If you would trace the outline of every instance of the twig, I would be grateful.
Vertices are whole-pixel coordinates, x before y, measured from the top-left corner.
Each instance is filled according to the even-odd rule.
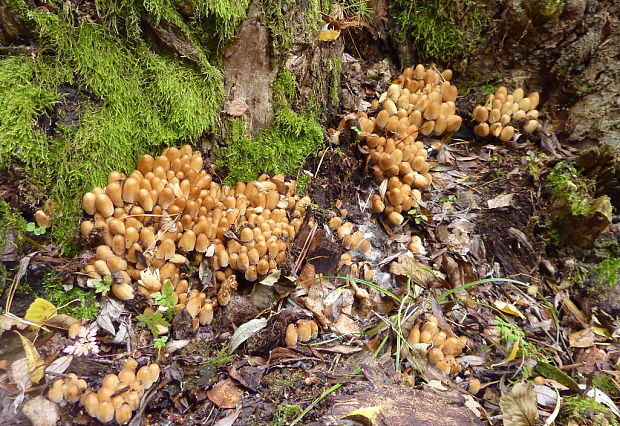
[[[301,251],[295,263],[294,267],[292,271],[293,275],[296,275],[300,268],[302,263],[306,256],[308,252],[311,242],[314,238],[316,231],[318,227],[318,224],[315,224],[313,228],[310,231],[305,241]]]

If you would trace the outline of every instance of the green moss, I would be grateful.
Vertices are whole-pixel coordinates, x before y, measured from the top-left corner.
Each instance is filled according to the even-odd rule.
[[[331,89],[331,101],[334,106],[338,106],[340,103],[340,76],[342,69],[342,65],[340,60],[338,57],[334,56],[332,60],[332,64]]]
[[[203,17],[209,22],[213,22],[216,33],[221,37],[222,41],[227,41],[233,37],[239,24],[245,19],[250,0],[193,0],[193,4],[197,7],[199,17]]]
[[[0,220],[0,250],[5,250],[8,252],[14,251],[9,247],[5,247],[8,243],[14,245],[13,249],[17,252],[23,243],[23,235],[27,222],[21,215],[19,212],[12,208],[9,204],[2,200],[0,200],[0,216],[3,220]],[[14,231],[13,237],[8,236]]]
[[[464,1],[452,0],[396,0],[393,4],[393,15],[399,27],[397,38],[400,42],[408,41],[412,43],[416,58],[422,61],[435,60],[444,61],[458,54],[463,54],[472,50],[489,20],[486,3],[478,0],[468,0]]]
[[[294,112],[290,105],[297,92],[297,85],[294,75],[287,71],[280,71],[272,86],[272,99],[275,111],[275,118],[271,127],[263,130],[250,140],[246,133],[246,124],[244,120],[239,118],[230,118],[227,123],[226,146],[221,149],[218,164],[228,167],[229,172],[226,181],[230,186],[239,181],[246,182],[255,179],[262,173],[276,174],[281,173],[289,175],[295,172],[303,163],[306,157],[318,148],[323,140],[323,128],[309,111],[298,113]]]
[[[620,390],[616,386],[609,375],[602,374],[597,376],[592,379],[592,383],[593,387],[597,388],[604,392],[609,396],[616,399],[620,397]]]
[[[29,19],[41,36],[41,49],[50,53],[36,57],[16,56],[0,60],[0,92],[7,95],[0,100],[0,167],[6,167],[12,161],[22,161],[30,179],[48,190],[60,207],[51,232],[57,241],[68,241],[75,234],[80,213],[80,200],[83,193],[105,183],[107,174],[113,170],[130,171],[135,168],[138,157],[145,153],[157,153],[167,146],[194,140],[206,132],[214,132],[218,125],[218,110],[223,97],[223,83],[220,71],[205,61],[200,68],[173,58],[157,54],[143,41],[137,40],[130,42],[116,35],[104,26],[86,22],[74,27],[72,18],[62,12],[22,11],[21,15]],[[37,125],[38,118],[45,113],[54,115],[54,108],[70,107],[80,116],[65,124],[59,119],[47,135]],[[64,88],[73,88],[77,95],[68,106],[60,91]],[[154,8],[153,13],[165,13]]]
[[[611,409],[597,402],[591,398],[585,398],[568,396],[564,398],[564,402],[561,411],[562,418],[566,420],[575,419],[580,419],[580,421],[585,421],[590,420],[593,424],[602,425],[619,425]]]
[[[296,185],[296,193],[299,195],[303,195],[308,187],[309,183],[310,183],[311,179],[310,175],[307,174],[302,172],[303,173],[299,173],[297,178]]]
[[[593,266],[587,268],[585,267],[581,267],[576,270],[573,276],[573,282],[582,287],[589,287],[594,288],[602,286],[607,287],[615,287],[620,281],[620,258],[610,258],[601,261]]]
[[[591,183],[577,171],[573,164],[566,162],[558,162],[548,176],[547,184],[554,199],[557,204],[564,204],[568,206],[570,212],[573,216],[582,215],[587,215],[590,211],[590,204],[591,198],[589,195]]]
[[[298,369],[283,369],[274,371],[264,376],[262,381],[265,385],[265,389],[262,393],[263,397],[270,399],[276,402],[281,401],[284,395],[291,391],[293,389],[303,384],[304,375],[302,371]]]
[[[95,293],[75,286],[69,291],[65,290],[56,273],[54,270],[48,270],[45,275],[43,282],[44,292],[43,297],[59,308],[59,312],[72,316],[79,319],[93,319],[98,312],[99,306]]]
[[[290,17],[293,12],[294,1],[288,0],[263,0],[258,2],[258,6],[260,7],[264,17],[264,21],[270,31],[272,40],[272,51],[275,58],[283,59],[287,54],[294,40],[290,23]]]
[[[302,412],[302,408],[298,405],[291,405],[286,404],[282,405],[278,405],[274,414],[274,420],[268,424],[271,426],[283,426],[289,424],[292,419],[297,415]]]

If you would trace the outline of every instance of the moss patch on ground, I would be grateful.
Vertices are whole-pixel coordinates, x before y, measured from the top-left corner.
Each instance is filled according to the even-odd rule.
[[[578,419],[582,421],[588,421],[593,422],[590,424],[605,425],[611,425],[615,426],[619,424],[611,410],[611,409],[597,402],[593,398],[569,397],[564,397],[564,403],[561,410],[561,414],[564,420]]]

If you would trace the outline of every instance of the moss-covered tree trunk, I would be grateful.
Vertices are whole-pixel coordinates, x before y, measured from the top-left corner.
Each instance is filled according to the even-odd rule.
[[[262,173],[295,173],[306,157],[322,144],[324,132],[321,123],[334,111],[330,88],[339,82],[337,67],[342,46],[340,41],[320,45],[316,37],[321,21],[320,11],[330,6],[319,1],[248,0],[113,0],[65,2],[57,1],[10,0],[0,7],[0,169],[11,170],[13,178],[21,181],[2,198],[14,207],[31,212],[46,205],[53,218],[53,234],[58,242],[70,241],[77,228],[82,193],[103,184],[110,170],[131,171],[143,153],[157,154],[166,146],[190,143],[200,148],[217,147],[209,154],[220,167],[218,174],[229,181],[253,179]]]

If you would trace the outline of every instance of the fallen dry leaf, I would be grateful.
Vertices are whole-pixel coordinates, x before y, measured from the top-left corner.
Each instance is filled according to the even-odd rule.
[[[41,298],[36,298],[31,304],[28,308],[24,317],[25,320],[34,322],[41,323],[55,316],[57,312],[57,308],[53,304],[46,300]]]
[[[43,363],[39,355],[37,350],[30,340],[18,333],[25,351],[26,358],[28,366],[28,370],[30,374],[30,378],[29,378],[32,383],[38,383],[44,375],[44,368]]]
[[[512,304],[501,301],[495,301],[494,304],[496,308],[505,313],[515,316],[517,316],[523,319],[525,318],[523,314]]]
[[[516,383],[510,392],[501,396],[500,401],[500,405],[505,426],[532,426],[538,417],[537,398],[534,388],[530,383]]]
[[[464,405],[472,411],[477,417],[481,417],[481,405],[476,401],[472,395],[463,395],[465,400]]]
[[[414,257],[413,253],[407,252],[398,257],[398,259],[390,264],[390,273],[406,277],[411,276],[414,283],[424,287],[428,287],[437,279],[435,273],[422,263],[417,261]]]
[[[22,409],[24,414],[31,422],[33,426],[53,426],[57,424],[59,417],[56,404],[41,396],[37,396],[26,403]]]
[[[320,41],[333,41],[338,38],[340,34],[340,30],[332,30],[328,29],[326,30],[320,31],[318,38]]]
[[[589,347],[594,346],[595,340],[595,335],[594,331],[591,326],[587,328],[573,333],[569,337],[569,341],[570,347],[579,348],[585,348]]]
[[[345,419],[352,420],[361,423],[366,426],[372,426],[376,424],[377,417],[381,410],[381,406],[371,406],[369,407],[363,407],[350,412],[342,417]]]
[[[356,335],[360,333],[359,327],[355,321],[345,314],[341,314],[333,325],[333,329],[339,334],[345,336],[349,336]]]
[[[243,394],[243,390],[230,379],[226,379],[219,382],[212,387],[207,393],[209,399],[220,408],[235,408],[239,403]]]
[[[512,202],[512,199],[514,194],[510,193],[511,194],[502,194],[492,199],[487,201],[487,206],[491,209],[506,207],[510,206]]]

